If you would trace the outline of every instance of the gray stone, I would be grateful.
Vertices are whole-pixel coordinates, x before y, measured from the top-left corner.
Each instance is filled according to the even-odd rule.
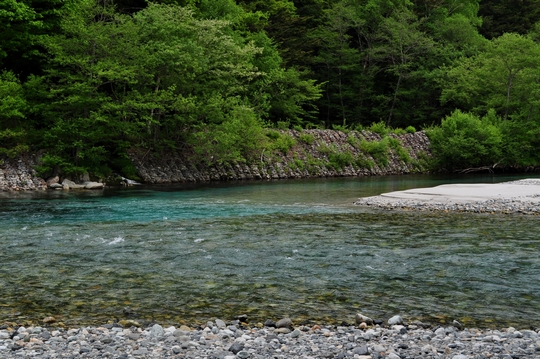
[[[453,359],[469,359],[469,357],[465,355],[461,354],[457,355],[456,355],[451,358]]]
[[[165,332],[162,326],[158,324],[156,324],[151,328],[150,332],[150,336],[153,337],[158,338],[163,336]]]
[[[369,351],[368,347],[364,345],[364,346],[358,347],[352,351],[354,352],[352,353],[359,355],[369,355],[370,352]]]
[[[300,336],[301,332],[299,329],[295,329],[294,331],[289,334],[291,338],[296,338]]]
[[[373,319],[369,317],[364,315],[361,313],[357,313],[355,318],[356,324],[359,324],[364,323],[368,325],[373,325]]]
[[[228,350],[233,353],[236,354],[245,348],[243,344],[238,342],[234,342],[229,348]]]
[[[403,318],[401,316],[397,315],[395,315],[388,320],[388,324],[391,326],[392,325],[403,325],[404,323]]]
[[[276,323],[276,327],[279,328],[291,328],[292,326],[292,322],[290,318],[283,318]]]
[[[103,183],[95,182],[87,182],[84,184],[84,188],[87,189],[102,189],[104,188],[104,184]]]
[[[434,332],[437,337],[441,337],[441,338],[445,336],[446,334],[446,332],[444,328],[439,328]],[[491,338],[490,339],[491,341]]]
[[[144,347],[140,347],[139,349],[133,351],[133,355],[144,355],[148,354],[148,349]]]
[[[76,185],[76,183],[68,179],[64,179],[62,182],[62,185],[66,185],[70,187],[74,185]]]
[[[265,328],[266,327],[276,327],[276,323],[273,320],[269,319],[264,323]]]
[[[51,187],[51,185],[58,185],[59,179],[59,177],[57,176],[52,177],[48,178],[46,182],[47,186]]]
[[[216,325],[219,329],[225,329],[226,327],[226,326],[225,322],[220,319],[216,319],[215,321]]]

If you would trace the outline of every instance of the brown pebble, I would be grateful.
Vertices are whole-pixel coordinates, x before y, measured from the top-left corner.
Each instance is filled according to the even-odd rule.
[[[322,329],[321,326],[317,325],[315,325],[310,329],[314,331],[316,330],[320,330]]]
[[[50,316],[51,317],[47,317],[43,319],[43,323],[48,324],[56,323],[56,319],[54,317]]]
[[[365,322],[361,322],[363,323],[360,323],[359,328],[362,329],[367,329],[368,327],[368,326]]]

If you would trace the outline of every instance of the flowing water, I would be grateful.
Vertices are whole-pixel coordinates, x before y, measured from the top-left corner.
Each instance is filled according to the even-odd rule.
[[[398,313],[409,319],[446,323],[454,319],[480,327],[511,325],[525,327],[540,325],[540,221],[539,217],[448,213],[390,212],[352,206],[356,198],[394,190],[460,182],[497,182],[510,179],[502,177],[461,177],[404,176],[388,177],[275,181],[173,186],[155,186],[88,192],[58,191],[0,194],[0,321],[37,321],[51,314],[67,324],[100,323],[112,319],[133,318],[144,322],[195,323],[217,318],[229,319],[246,313],[252,322],[289,316],[295,321],[352,322],[357,311],[382,320]]]

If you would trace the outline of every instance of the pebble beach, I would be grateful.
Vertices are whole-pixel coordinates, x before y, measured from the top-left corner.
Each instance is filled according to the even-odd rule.
[[[489,184],[476,188],[469,188],[465,184],[463,188],[458,185],[449,189],[442,186],[427,189],[430,191],[429,196],[422,192],[423,188],[406,191],[402,191],[370,197],[361,198],[354,202],[355,205],[364,206],[386,210],[400,210],[442,212],[457,212],[505,214],[540,215],[540,179],[524,179],[500,184]],[[527,195],[513,195],[511,190],[520,187],[527,188]],[[485,191],[495,193],[502,192],[501,196],[488,195],[483,199],[481,193],[475,193],[476,189]],[[467,192],[471,195],[470,199],[466,197]]]
[[[453,359],[494,358],[508,359],[523,358],[540,358],[540,328],[519,329],[511,327],[498,330],[464,328],[457,322],[444,326],[433,326],[418,322],[406,323],[401,316],[395,316],[384,322],[374,320],[357,313],[355,325],[337,326],[313,325],[295,325],[289,318],[252,325],[239,320],[225,321],[217,319],[195,327],[181,326],[162,326],[157,323],[142,329],[135,320],[89,327],[61,328],[44,326],[22,327],[3,325],[0,330],[0,358],[39,358],[43,359],[62,358],[190,358],[227,359],[270,358],[274,359],[297,358],[345,358],[364,359],[449,358]]]

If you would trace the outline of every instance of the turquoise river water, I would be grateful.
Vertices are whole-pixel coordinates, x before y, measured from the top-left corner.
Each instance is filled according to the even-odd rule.
[[[540,218],[535,216],[407,212],[388,212],[351,205],[356,198],[394,190],[460,182],[500,182],[510,177],[464,177],[403,176],[389,177],[276,181],[167,186],[147,186],[99,191],[58,191],[0,194],[0,322],[36,321],[51,315],[68,324],[90,324],[129,317],[143,322],[196,323],[218,318],[229,319],[246,313],[252,322],[289,316],[296,322],[353,322],[357,311],[375,318],[385,319],[396,314],[433,323],[447,323],[455,319],[471,326],[487,327],[498,326],[539,327],[540,321]]]

